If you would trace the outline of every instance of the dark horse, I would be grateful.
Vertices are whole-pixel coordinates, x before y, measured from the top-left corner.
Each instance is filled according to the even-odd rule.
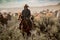
[[[8,20],[6,17],[5,19],[1,13],[0,16],[0,22],[4,27],[4,23],[7,27]]]
[[[24,37],[24,32],[28,34],[26,35],[29,36],[31,35],[30,31],[32,28],[32,23],[30,19],[23,18],[20,24],[19,29],[21,29],[23,32],[22,33]]]

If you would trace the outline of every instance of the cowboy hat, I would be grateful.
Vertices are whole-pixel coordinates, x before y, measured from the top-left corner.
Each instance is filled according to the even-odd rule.
[[[29,7],[26,3],[24,7]]]

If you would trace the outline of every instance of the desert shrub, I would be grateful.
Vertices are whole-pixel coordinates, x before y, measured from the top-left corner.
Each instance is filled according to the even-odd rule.
[[[56,39],[59,40],[60,39],[60,34],[59,33],[60,33],[60,25],[59,25],[60,23],[59,23],[59,20],[56,18],[55,17],[51,17],[51,16],[48,17],[48,16],[46,16],[45,15],[41,17],[38,21],[37,20],[35,20],[35,23],[37,27],[40,29],[40,34],[42,32],[42,33],[47,34],[48,37],[49,37],[49,39],[51,39],[51,40],[56,40]],[[52,37],[52,35],[54,36]],[[59,36],[57,36],[58,34]],[[54,39],[52,39],[53,37]],[[51,34],[53,34],[51,35]],[[48,34],[47,34],[48,33]],[[49,36],[48,36],[49,35]],[[43,37],[42,37],[43,38]],[[50,37],[51,37],[51,38]]]
[[[17,26],[15,28],[14,27],[16,23],[18,24],[17,22],[19,21],[17,19],[16,17],[12,17],[12,20],[8,24],[9,27],[5,27],[5,26],[3,26],[0,24],[0,40],[21,40],[22,38],[21,38],[22,36],[20,30],[18,28],[16,29]],[[14,28],[14,29],[13,28]]]
[[[9,28],[5,28],[0,26],[0,40],[20,40],[20,35],[21,37],[20,33],[21,34],[19,30],[17,29],[15,29],[9,30]]]
[[[34,21],[33,19],[35,26],[36,24],[36,29],[38,32],[39,33],[40,32],[39,38],[41,39],[39,40],[60,40],[60,23],[58,19],[54,17],[48,17],[44,15],[42,16],[41,16],[39,20],[34,19]],[[8,28],[10,27],[6,28],[1,25],[0,26],[0,40],[23,40],[23,37],[19,29],[17,28],[11,29],[11,30],[9,29],[13,27]],[[14,20],[17,22],[16,20],[18,19],[15,20],[14,18]],[[14,23],[13,22],[13,24],[14,24]]]

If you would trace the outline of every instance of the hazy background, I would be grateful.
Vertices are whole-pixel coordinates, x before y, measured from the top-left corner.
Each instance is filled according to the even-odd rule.
[[[25,5],[23,4],[28,4],[30,7],[41,6],[54,5],[60,2],[60,0],[0,0],[0,8],[10,8],[19,7],[23,7]]]
[[[20,11],[22,11],[25,4],[28,4],[31,11],[31,13],[35,13],[38,12],[38,13],[42,10],[46,10],[47,9],[51,10],[51,11],[60,9],[60,5],[57,4],[60,3],[60,0],[0,0],[0,10],[3,11],[1,10],[5,11],[9,12],[9,11],[14,13]]]

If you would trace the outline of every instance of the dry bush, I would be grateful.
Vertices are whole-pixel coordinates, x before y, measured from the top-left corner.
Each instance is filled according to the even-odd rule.
[[[36,35],[36,36],[34,40],[39,38],[39,40],[60,40],[60,24],[58,19],[54,17],[51,16],[49,17],[45,15],[41,16],[38,17],[40,17],[39,20],[37,19],[38,20],[34,19],[34,23],[36,26],[36,28],[35,31],[36,29],[39,34],[40,32],[40,35]],[[15,28],[11,30],[9,30],[9,28],[6,28],[0,25],[0,40],[23,40],[23,37],[19,29],[17,28],[16,30]],[[9,27],[11,28],[13,27]],[[17,22],[17,21],[16,20],[16,22]]]
[[[19,29],[15,29],[9,30],[9,28],[5,28],[0,26],[0,40],[21,40],[22,35],[21,34]]]
[[[17,24],[17,22],[16,18],[14,18],[11,20],[14,21],[9,24],[9,27],[2,26],[0,23],[0,40],[21,40],[22,35],[21,34],[19,29],[17,28],[16,30],[16,26],[13,30],[12,28],[15,26],[13,26],[16,22]]]
[[[34,23],[35,22],[35,25],[37,26],[37,28],[39,28],[40,29],[40,33],[44,33],[40,35],[42,35],[45,34],[45,36],[43,36],[41,40],[44,39],[44,37],[46,38],[45,40],[47,40],[46,36],[50,37],[48,38],[49,40],[51,39],[51,40],[60,40],[60,25],[59,25],[60,23],[59,23],[59,20],[53,16],[46,16],[46,15],[43,15],[38,21],[35,19]],[[59,35],[58,37],[57,35]],[[47,35],[46,35],[47,34]],[[53,36],[53,37],[52,37]]]

